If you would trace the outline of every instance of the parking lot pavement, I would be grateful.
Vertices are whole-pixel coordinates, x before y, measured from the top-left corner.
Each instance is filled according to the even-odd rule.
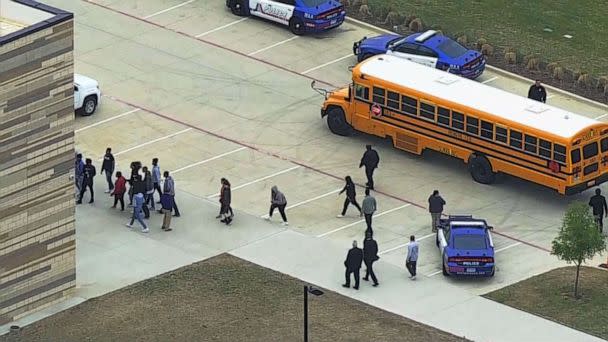
[[[104,98],[96,114],[75,119],[77,149],[97,162],[108,146],[113,147],[120,168],[127,169],[130,161],[138,159],[148,166],[152,157],[159,157],[162,170],[173,171],[178,191],[177,201],[184,216],[174,221],[178,238],[154,232],[136,245],[139,252],[129,252],[135,264],[160,244],[183,249],[175,261],[161,264],[160,272],[191,260],[238,248],[282,231],[277,212],[271,223],[261,221],[268,209],[270,186],[277,184],[288,198],[289,232],[315,242],[311,246],[330,244],[347,248],[353,239],[361,239],[365,226],[351,206],[348,217],[336,219],[342,203],[337,194],[348,174],[359,184],[365,183],[363,170],[357,168],[366,143],[372,143],[382,158],[375,177],[379,210],[374,220],[375,237],[379,242],[383,267],[402,267],[409,235],[414,234],[421,240],[420,274],[436,287],[477,294],[561,265],[546,250],[558,230],[563,210],[572,199],[585,199],[588,194],[564,198],[547,189],[508,176],[491,186],[474,183],[462,162],[433,152],[417,157],[394,149],[387,141],[359,134],[348,138],[332,135],[318,113],[323,98],[309,88],[314,78],[336,85],[349,83],[348,65],[353,65],[352,40],[370,34],[370,30],[348,23],[322,36],[293,38],[287,29],[258,20],[233,17],[221,1],[95,1],[104,7],[84,1],[49,0],[48,4],[76,12],[76,28],[76,71],[98,79]],[[496,278],[479,283],[444,280],[437,272],[439,259],[426,208],[427,197],[438,188],[447,201],[446,214],[470,214],[487,219],[494,226],[499,268]],[[127,216],[106,209],[106,200],[91,206],[79,206],[77,238],[84,240],[79,256],[89,266],[98,252],[106,255],[99,261],[116,266],[125,244],[112,240],[131,241],[144,238],[134,233],[121,240],[123,234],[104,227],[120,227]],[[112,275],[102,284],[93,285],[97,270],[79,265],[78,288],[96,294],[152,274],[154,267],[151,263],[136,277],[129,278],[127,270],[99,269]],[[228,177],[233,187],[233,206],[238,216],[233,230],[210,220],[217,214],[217,194],[220,177]],[[509,81],[489,72],[480,80],[490,85],[508,84],[512,89],[529,87],[517,79]],[[103,189],[103,179],[97,178],[98,195]],[[102,249],[98,245],[111,244],[112,252]],[[576,101],[581,111],[589,105]],[[361,203],[364,188],[357,189]],[[381,299],[375,305],[386,305]],[[329,277],[318,284],[327,284]]]

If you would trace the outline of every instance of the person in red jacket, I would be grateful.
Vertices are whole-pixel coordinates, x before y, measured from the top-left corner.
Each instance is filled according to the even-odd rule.
[[[121,207],[121,211],[124,211],[124,195],[126,191],[126,179],[121,175],[123,174],[120,171],[116,172],[116,180],[114,186],[114,188],[110,196],[114,196],[114,205],[111,207],[115,209],[117,204],[120,200]]]

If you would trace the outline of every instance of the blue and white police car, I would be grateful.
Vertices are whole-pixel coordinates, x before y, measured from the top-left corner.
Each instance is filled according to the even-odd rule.
[[[431,67],[436,68],[471,79],[475,79],[483,73],[486,63],[485,57],[478,51],[470,50],[448,37],[441,34],[434,30],[429,30],[423,33],[416,33],[406,37],[394,34],[386,34],[369,38],[365,37],[353,45],[353,51],[359,62],[377,54],[388,54],[407,59],[411,61]]]
[[[338,0],[226,0],[226,5],[235,15],[244,16],[252,15],[276,22],[288,26],[292,33],[299,35],[307,33],[318,32],[334,28],[340,26],[344,21],[346,14],[344,7]]]
[[[440,219],[439,226],[437,231],[436,242],[442,257],[442,267],[443,275],[447,276],[451,275],[466,276],[481,276],[492,277],[495,273],[494,246],[490,232],[492,227],[488,225],[486,221],[482,219],[476,219],[471,216],[450,216],[446,219]]]

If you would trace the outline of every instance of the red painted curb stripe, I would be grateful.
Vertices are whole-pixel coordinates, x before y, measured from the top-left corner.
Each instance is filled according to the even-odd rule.
[[[133,19],[147,23],[154,26],[172,31],[186,37],[238,55],[273,67],[290,73],[334,87],[339,87],[330,83],[301,73],[282,66],[244,53],[188,34],[133,15],[90,0],[81,0],[87,3],[100,7],[112,12],[124,15]],[[306,164],[302,162],[285,157],[272,152],[260,149],[257,147],[249,144],[193,125],[180,120],[140,106],[112,96],[108,96],[118,102],[137,108],[166,119],[194,129],[213,136],[251,149],[292,163],[321,174],[340,180],[344,179],[343,178]],[[550,250],[532,243],[527,242],[500,232],[494,230],[493,232],[498,235],[550,253]],[[411,201],[385,192],[373,190],[376,192],[383,195],[419,208],[425,209],[427,207]],[[358,186],[363,187],[363,185],[357,184]]]

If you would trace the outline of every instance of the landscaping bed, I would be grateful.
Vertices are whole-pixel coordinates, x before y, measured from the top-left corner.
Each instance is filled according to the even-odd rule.
[[[18,341],[225,341],[302,341],[303,334],[303,282],[299,280],[229,255],[224,254],[135,284],[91,300],[25,327],[21,331]],[[324,294],[318,297],[309,295],[309,337],[311,341],[458,341],[466,340],[324,289]],[[0,342],[12,340],[8,335],[0,336]]]

